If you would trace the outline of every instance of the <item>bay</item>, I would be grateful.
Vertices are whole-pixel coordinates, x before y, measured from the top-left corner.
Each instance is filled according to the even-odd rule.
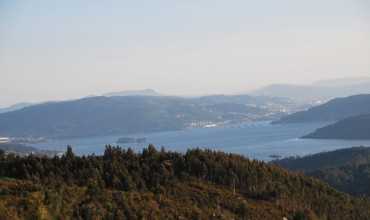
[[[116,142],[120,137],[145,137],[148,143],[136,144],[125,144],[120,146],[125,148],[130,147],[137,151],[139,151],[150,143],[159,148],[163,147],[167,150],[180,152],[184,152],[190,148],[204,148],[239,154],[255,159],[267,161],[271,160],[273,155],[282,157],[297,156],[302,156],[327,151],[355,146],[370,146],[370,140],[330,140],[308,139],[299,139],[304,135],[309,133],[327,124],[321,123],[307,123],[285,124],[272,125],[270,122],[256,122],[227,127],[203,128],[196,128],[183,130],[142,134],[120,135],[82,138],[60,139],[51,140],[45,143],[34,144],[33,146],[38,148],[50,150],[65,151],[67,145],[71,145],[75,153],[79,155],[83,155],[94,154],[98,155],[104,152],[105,144],[117,145]]]

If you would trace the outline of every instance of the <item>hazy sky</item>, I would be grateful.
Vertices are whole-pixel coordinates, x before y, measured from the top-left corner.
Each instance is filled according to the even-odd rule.
[[[152,88],[166,94],[186,94],[233,93],[247,90],[271,83],[308,83],[321,79],[345,77],[370,76],[370,0],[228,0],[148,0],[92,1],[64,0],[60,1],[40,0],[0,0],[0,107],[22,101],[38,101],[70,98],[121,90]]]

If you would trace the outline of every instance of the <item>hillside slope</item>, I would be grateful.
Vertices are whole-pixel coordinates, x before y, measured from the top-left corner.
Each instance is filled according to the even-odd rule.
[[[205,150],[190,150],[184,154],[156,150],[152,145],[137,154],[132,151],[108,146],[103,156],[75,157],[70,147],[62,158],[40,158],[32,156],[24,158],[4,157],[0,155],[0,176],[7,178],[0,182],[2,193],[0,197],[0,217],[15,216],[21,219],[30,218],[48,219],[53,218],[76,219],[223,219],[280,220],[284,217],[291,219],[309,219],[364,220],[370,218],[370,201],[356,199],[335,190],[315,179],[298,174],[288,172],[280,168],[257,161],[252,161],[240,156]]]
[[[337,98],[330,101],[322,105],[317,106],[309,109],[305,111],[298,112],[284,117],[273,123],[291,123],[314,122],[319,122],[317,121],[328,122],[337,121],[343,119],[354,116],[370,113],[370,95],[365,94],[363,95],[359,95],[351,96],[343,98]]]
[[[333,187],[341,191],[349,193],[356,196],[361,196],[363,195],[370,196],[370,147],[354,147],[352,148],[344,149],[312,155],[300,158],[290,158],[274,161],[273,163],[290,170],[303,172],[308,175],[319,179],[329,184]]]
[[[347,165],[358,165],[370,163],[370,147],[352,147],[328,152],[324,152],[306,156],[302,157],[290,157],[278,160],[272,161],[271,163],[281,166],[289,170],[296,171],[309,172],[314,170],[330,168],[339,167]]]
[[[303,138],[326,139],[343,139],[352,140],[357,139],[361,140],[370,139],[370,114],[365,114],[367,115],[362,115],[350,117],[339,121],[333,124],[320,128],[313,132],[303,137]]]
[[[91,97],[72,101],[48,103],[29,107],[16,111],[0,114],[0,134],[4,136],[21,136],[64,137],[102,135],[136,132],[145,132],[183,128],[186,117],[212,119],[214,116],[190,106],[180,102],[180,100],[168,98],[169,99],[138,97]],[[183,118],[176,118],[176,115],[184,113]]]

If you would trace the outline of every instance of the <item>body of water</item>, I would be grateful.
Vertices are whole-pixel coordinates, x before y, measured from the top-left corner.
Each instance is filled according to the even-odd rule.
[[[311,132],[326,124],[320,123],[304,123],[294,124],[272,125],[268,122],[256,122],[230,127],[202,128],[174,131],[154,133],[130,135],[96,137],[53,140],[46,143],[32,145],[35,147],[44,149],[64,151],[67,145],[71,145],[76,153],[80,155],[87,154],[102,154],[106,144],[118,145],[115,142],[121,137],[145,137],[148,143],[142,144],[121,144],[122,147],[131,147],[139,151],[150,143],[159,148],[163,146],[167,150],[184,152],[189,148],[206,148],[245,155],[248,157],[261,160],[271,160],[271,155],[279,155],[283,157],[292,156],[301,156],[326,151],[355,146],[370,146],[370,140],[326,140],[300,139],[300,137]]]

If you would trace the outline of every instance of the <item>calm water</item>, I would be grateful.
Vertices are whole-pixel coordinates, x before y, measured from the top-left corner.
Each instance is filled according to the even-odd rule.
[[[304,155],[354,146],[370,146],[370,141],[319,140],[305,139],[298,138],[326,124],[312,123],[281,125],[272,125],[268,122],[257,122],[233,127],[221,128],[207,128],[144,134],[130,135],[130,137],[146,137],[148,143],[144,144],[133,144],[127,145],[137,150],[140,150],[149,143],[151,143],[158,147],[162,146],[169,150],[183,152],[187,149],[197,147],[214,149],[234,153],[242,154],[255,159],[264,160],[271,160],[270,155],[279,155],[284,157],[289,156]],[[105,144],[116,144],[117,139],[126,135],[120,136],[106,136],[102,137],[55,140],[40,144],[34,146],[39,148],[64,151],[67,145],[72,145],[75,152],[80,155],[87,154],[103,154]],[[120,145],[126,147],[126,145]]]

